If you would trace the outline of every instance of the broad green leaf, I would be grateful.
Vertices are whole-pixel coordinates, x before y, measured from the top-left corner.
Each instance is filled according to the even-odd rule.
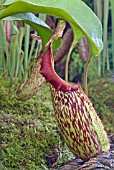
[[[22,21],[28,24],[34,28],[38,33],[41,37],[44,44],[46,44],[52,34],[52,31],[47,24],[40,19],[36,17],[36,16],[31,13],[19,13],[21,14],[16,14],[9,17],[4,18],[4,20],[8,20],[10,21],[15,20]],[[53,47],[54,49],[59,47],[61,44],[61,40],[59,39],[55,42],[54,43],[54,47]]]
[[[3,18],[17,13],[30,12],[35,12],[42,13],[58,17],[59,18],[61,18],[65,20],[70,24],[73,29],[75,42],[79,41],[83,34],[86,36],[90,45],[91,52],[93,56],[95,56],[99,54],[102,49],[102,28],[101,24],[99,20],[89,7],[88,7],[80,0],[19,0],[13,1],[8,0],[5,4],[5,6],[1,6],[1,8],[6,8],[0,15],[0,19],[4,19]]]
[[[21,14],[16,14],[6,18],[4,19],[7,20],[11,21],[14,20],[28,20],[35,23],[39,25],[41,25],[45,27],[47,27],[47,29],[50,29],[46,31],[50,31],[52,34],[52,32],[49,27],[45,22],[38,18],[34,15],[31,13],[19,13]]]

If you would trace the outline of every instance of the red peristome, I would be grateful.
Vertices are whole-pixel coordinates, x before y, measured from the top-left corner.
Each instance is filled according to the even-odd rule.
[[[57,74],[54,69],[52,59],[53,59],[52,48],[51,50],[51,45],[50,45],[47,50],[42,57],[42,59],[40,72],[45,78],[47,83],[48,81],[56,90],[63,91],[74,91],[78,89],[78,86],[73,86],[61,79]]]

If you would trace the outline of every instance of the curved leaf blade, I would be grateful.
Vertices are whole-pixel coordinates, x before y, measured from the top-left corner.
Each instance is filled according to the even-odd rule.
[[[36,30],[42,39],[44,45],[45,44],[46,44],[52,34],[52,31],[47,24],[40,19],[36,17],[36,16],[31,13],[18,13],[20,14],[15,14],[9,17],[4,18],[4,20],[12,21],[15,20],[24,22],[28,24]],[[54,49],[58,48],[61,44],[61,40],[59,38],[57,41],[53,43],[54,45],[53,44],[53,49]]]
[[[75,42],[79,41],[83,34],[87,37],[88,41],[89,42],[92,55],[95,56],[99,54],[102,49],[103,46],[102,41],[102,28],[101,24],[99,20],[89,7],[88,7],[80,0],[55,0],[18,0],[11,4],[10,5],[10,1],[8,1],[4,4],[8,7],[0,14],[0,19],[13,14],[25,12],[34,12],[43,13],[55,16],[59,18],[61,18],[69,22],[73,29],[74,33]]]

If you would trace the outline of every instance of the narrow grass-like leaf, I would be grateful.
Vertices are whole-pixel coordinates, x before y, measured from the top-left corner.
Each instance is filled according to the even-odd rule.
[[[112,55],[113,67],[113,71],[114,69],[114,0],[111,0],[111,13],[112,27]]]
[[[19,71],[19,75],[18,78],[19,76],[19,80],[21,83],[23,78],[24,72],[23,63],[24,57],[24,53],[21,53],[20,56]]]
[[[29,40],[30,36],[30,26],[26,24],[25,25],[25,35],[24,48],[24,53],[25,51],[24,55],[25,53],[24,58],[24,67],[25,71],[26,71],[29,65],[27,64],[29,64],[28,61],[29,48],[29,44],[30,38]],[[26,73],[25,79],[26,81],[28,77],[28,73]]]
[[[12,22],[10,23],[11,27],[11,30],[10,35],[11,33],[10,42],[10,49],[9,64],[9,72],[11,79],[13,78],[15,74],[16,62],[16,46],[18,39],[18,31],[16,27],[14,22]]]
[[[0,54],[1,52],[0,59],[0,64],[2,68],[1,69],[3,70],[0,70],[4,72],[3,73],[5,76],[8,75],[9,67],[10,61],[9,63],[10,59],[9,61],[9,55],[8,44],[6,38],[5,30],[4,27],[4,23],[0,21],[0,29],[1,27],[0,32],[0,49],[1,47],[0,52],[1,50]],[[5,55],[6,57],[7,62],[5,62]]]
[[[22,44],[25,32],[25,28],[24,27],[20,27],[19,30],[18,37],[18,41],[16,49],[17,49],[16,60],[16,64],[15,77],[18,77],[20,64],[21,57],[20,59],[21,56],[21,52]]]
[[[105,0],[104,3],[104,12],[103,27],[103,39],[104,43],[103,54],[103,74],[105,71],[105,67],[106,65],[108,71],[110,69],[109,65],[108,50],[108,44],[107,46],[108,40],[108,31],[107,33],[108,29],[107,31],[108,20],[109,8],[109,0]]]
[[[4,32],[4,28],[3,21],[0,21],[0,29],[1,27],[0,32],[0,75],[6,74],[5,73],[5,64],[4,60],[5,60],[4,52],[5,50],[4,45],[5,41],[4,43],[4,37],[5,33]]]
[[[102,7],[102,3],[103,5],[102,0],[95,0],[94,3],[94,10],[101,22],[102,24],[102,12],[103,14]],[[101,55],[100,53],[97,60],[98,62],[98,75],[101,76]]]

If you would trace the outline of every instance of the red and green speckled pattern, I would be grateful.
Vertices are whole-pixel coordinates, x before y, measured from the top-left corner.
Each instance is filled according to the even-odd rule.
[[[80,85],[73,86],[68,83],[64,81],[58,76],[54,70],[53,63],[53,56],[51,48],[51,45],[44,54],[42,58],[40,73],[45,77],[47,82],[51,83],[52,95],[52,100],[55,112],[61,132],[64,138],[66,143],[72,152],[79,158],[84,159],[82,160],[87,160],[103,152],[103,151],[107,151],[110,147],[109,141],[107,135],[101,122],[90,101],[87,96],[83,91]]]
[[[53,105],[60,129],[66,143],[72,152],[79,158],[84,159],[82,160],[87,160],[103,152],[108,150],[110,146],[109,145],[109,141],[107,137],[107,135],[101,122],[101,121],[97,115],[90,101],[87,96],[83,92],[81,87],[79,86],[78,90],[74,91],[68,91],[64,92],[62,91],[58,91],[54,88],[52,86],[52,95]]]

